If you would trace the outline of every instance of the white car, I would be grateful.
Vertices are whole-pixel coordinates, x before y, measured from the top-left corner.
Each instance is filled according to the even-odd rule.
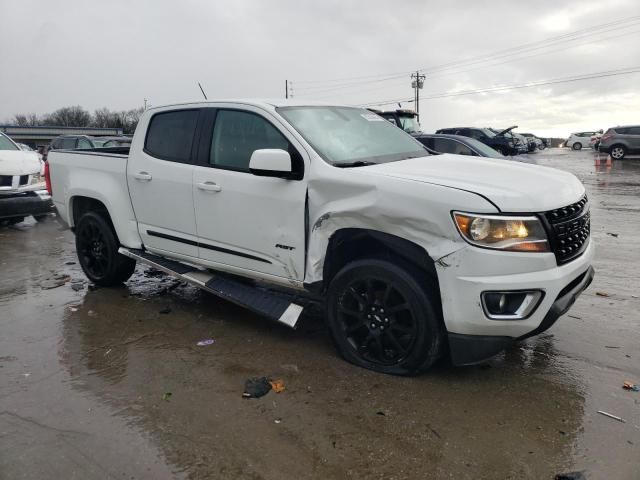
[[[24,151],[12,140],[0,131],[0,222],[18,223],[31,214],[38,220],[42,219],[52,212],[52,203],[50,194],[46,190],[44,175],[44,164],[37,153],[33,151]]]
[[[565,146],[574,150],[580,150],[583,148],[591,148],[591,137],[599,133],[600,132],[590,131],[588,132],[580,132],[572,133],[569,138],[565,142]]]
[[[359,108],[296,102],[247,100],[193,103],[150,108],[141,117],[128,154],[55,150],[48,155],[55,208],[75,232],[79,263],[90,280],[106,287],[128,280],[138,260],[294,328],[307,301],[319,301],[325,305],[330,332],[342,357],[360,366],[391,374],[412,374],[426,369],[447,351],[456,365],[484,361],[516,341],[543,332],[565,313],[593,278],[589,207],[583,184],[571,173],[530,164],[452,154],[432,155],[416,140],[375,113]]]

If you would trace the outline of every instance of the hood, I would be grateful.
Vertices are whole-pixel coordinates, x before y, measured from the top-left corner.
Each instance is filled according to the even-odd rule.
[[[41,161],[36,152],[17,150],[0,150],[0,175],[5,175],[9,176],[38,174],[41,170]]]
[[[516,125],[515,125],[503,130],[496,134],[496,136],[502,136],[514,129],[519,127]]]
[[[424,157],[363,167],[359,167],[363,172],[390,177],[445,186],[475,193],[487,198],[503,212],[541,212],[569,205],[581,199],[585,192],[584,186],[573,174],[552,168],[499,159],[448,154]]]

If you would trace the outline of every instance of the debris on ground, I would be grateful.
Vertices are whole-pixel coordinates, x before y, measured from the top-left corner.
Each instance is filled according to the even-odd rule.
[[[69,261],[65,262],[65,265],[74,265],[77,263],[74,261]]]
[[[620,417],[614,415],[604,411],[597,411],[597,413],[618,421],[622,423],[626,423],[626,421]]]
[[[612,349],[618,349],[622,347],[617,346],[613,346],[605,345],[605,348]]]
[[[607,232],[607,235],[611,236],[615,238],[618,238],[619,234],[610,232]]]
[[[269,380],[272,390],[276,393],[280,393],[285,390],[284,380],[280,379],[275,379],[277,380]]]
[[[610,295],[608,293],[604,292],[597,291],[597,292],[594,293],[598,296],[605,297],[610,297]]]
[[[586,480],[586,478],[583,471],[577,471],[575,472],[570,472],[566,473],[558,474],[553,478],[556,480]]]
[[[162,400],[167,401],[172,397],[172,392],[165,392],[162,396]]]
[[[160,314],[167,314],[171,313],[172,309],[169,307],[167,307],[159,311]]]
[[[79,308],[78,307],[80,306],[76,305],[72,305],[70,306],[69,307],[70,311],[73,312],[77,312]]]
[[[573,315],[568,315],[569,318],[577,319],[581,319],[581,317]]]
[[[246,380],[244,390],[243,397],[248,398],[259,398],[265,395],[271,391],[272,386],[267,377],[255,377]]]
[[[274,422],[275,424],[279,424],[281,423],[281,419],[275,419]]]
[[[206,346],[211,345],[215,343],[214,339],[208,338],[210,339],[205,339],[197,342],[196,345],[199,346]]]
[[[84,287],[85,286],[81,283],[72,283],[71,286],[72,290],[77,291],[79,291],[83,289]]]
[[[382,411],[378,411],[377,410],[376,415],[385,416],[386,416],[386,413]]]
[[[640,392],[640,385],[633,384],[633,383],[629,381],[625,381],[623,384],[623,389],[638,392]]]

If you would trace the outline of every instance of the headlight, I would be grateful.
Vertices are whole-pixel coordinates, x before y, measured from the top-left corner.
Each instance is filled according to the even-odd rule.
[[[33,176],[32,174],[31,183],[32,185],[42,183],[45,181],[44,177],[39,174],[34,174]]]
[[[453,217],[460,233],[465,240],[471,244],[486,248],[510,251],[537,252],[546,252],[550,251],[545,231],[539,219],[533,216],[521,216],[478,215],[454,212]]]

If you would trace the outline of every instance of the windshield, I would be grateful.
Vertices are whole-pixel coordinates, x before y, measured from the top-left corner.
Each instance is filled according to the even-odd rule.
[[[3,134],[0,133],[0,150],[19,150],[19,148],[7,137]]]
[[[429,155],[428,151],[416,140],[377,114],[364,109],[349,107],[306,107],[281,107],[276,109],[305,139],[325,161],[336,166],[348,166],[355,163],[381,163],[425,156]]]
[[[417,117],[400,116],[399,119],[402,128],[405,132],[410,133],[416,133],[421,131],[421,127],[417,120]]]
[[[93,139],[92,141],[95,147],[103,147],[108,141],[109,140],[97,139]]]

